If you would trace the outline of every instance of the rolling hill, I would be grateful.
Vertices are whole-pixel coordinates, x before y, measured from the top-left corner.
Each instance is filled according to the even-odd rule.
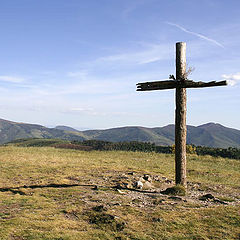
[[[168,125],[163,127],[149,128],[137,126],[135,127],[126,127],[114,128],[103,130],[93,130],[79,131],[73,128],[65,126],[58,126],[55,128],[47,128],[43,126],[34,124],[18,123],[0,119],[0,144],[12,141],[16,139],[29,138],[49,138],[71,140],[79,140],[79,141],[92,139],[97,140],[101,140],[114,142],[129,141],[151,142],[157,145],[174,145],[174,125]],[[197,127],[193,126],[187,126],[188,135],[187,136],[187,143],[199,146],[217,147],[221,148],[234,147],[240,148],[240,130],[225,127],[219,124],[213,123],[208,123]]]
[[[81,137],[81,133],[76,133],[74,134],[70,132],[66,132],[66,131],[53,128],[47,128],[43,126],[34,124],[18,123],[1,119],[0,120],[0,144],[1,144],[12,141],[17,139],[34,138],[48,138],[48,139],[52,138],[56,139],[56,138],[68,140],[78,140],[80,141],[85,139],[85,137]]]
[[[71,127],[60,125],[58,126],[56,126],[55,129],[66,131],[73,132],[79,132],[79,131]]]
[[[90,139],[94,139],[101,140],[117,142],[122,141],[137,141],[150,142],[154,143],[158,145],[173,145],[175,136],[175,129],[174,125],[166,125],[168,126],[154,128],[136,127],[128,127],[116,128],[104,130],[93,130],[83,131],[82,133]],[[225,127],[219,124],[213,123],[208,123],[197,127],[193,126],[187,126],[187,144],[193,144],[199,146],[217,147],[221,148],[234,147],[240,148],[240,131],[235,129]]]

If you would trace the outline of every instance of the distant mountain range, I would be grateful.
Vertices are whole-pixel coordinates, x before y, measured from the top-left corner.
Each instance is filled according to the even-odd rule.
[[[85,137],[81,136],[81,132],[77,133],[75,132],[73,133],[61,130],[54,128],[47,128],[43,126],[34,124],[18,123],[1,119],[0,120],[0,144],[12,141],[17,139],[30,138],[57,138],[69,140],[85,140]]]
[[[1,144],[18,139],[27,138],[56,138],[68,140],[79,140],[79,141],[92,139],[116,142],[125,141],[130,141],[151,142],[157,145],[170,145],[174,144],[174,125],[168,125],[164,127],[149,128],[143,127],[124,127],[101,130],[93,130],[79,131],[73,128],[65,126],[58,126],[54,128],[49,128],[39,125],[34,124],[18,123],[1,119],[0,120],[0,142]],[[199,146],[220,147],[220,148],[235,147],[240,148],[240,130],[225,127],[219,124],[213,123],[208,123],[197,127],[193,126],[187,126],[187,143]]]

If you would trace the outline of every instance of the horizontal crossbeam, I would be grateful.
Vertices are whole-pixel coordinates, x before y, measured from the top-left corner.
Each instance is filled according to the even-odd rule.
[[[156,81],[152,82],[138,83],[137,86],[137,91],[145,91],[158,90],[162,90],[178,88],[199,88],[206,87],[223,86],[227,85],[227,81],[226,80],[217,82],[216,81],[206,82],[195,82],[192,80],[177,81],[175,80],[166,80],[164,81]]]

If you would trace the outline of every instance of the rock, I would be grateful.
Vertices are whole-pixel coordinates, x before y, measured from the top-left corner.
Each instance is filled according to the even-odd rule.
[[[145,181],[152,182],[152,180],[150,176],[151,175],[146,174],[145,173],[143,178]]]
[[[129,183],[125,182],[118,182],[116,186],[115,187],[115,188],[120,189],[131,188],[131,185]]]
[[[136,173],[133,172],[129,172],[128,175],[134,175]]]
[[[123,183],[124,187],[128,189],[132,188],[132,185],[129,183]]]
[[[150,182],[146,181],[147,182],[143,183],[143,188],[145,189],[149,189],[153,188],[153,186]]]
[[[96,190],[98,190],[99,189],[97,185],[96,185],[91,189]]]
[[[154,176],[153,179],[155,181],[159,181],[160,183],[161,179],[160,181],[161,177],[159,176]]]
[[[210,199],[214,199],[215,197],[211,194],[206,194],[204,195],[200,197],[199,196],[199,200],[205,201]]]
[[[146,181],[143,177],[140,177],[139,180],[140,181],[143,183]]]
[[[117,188],[117,192],[121,194],[126,194],[126,193],[118,189]]]
[[[143,183],[140,181],[138,181],[134,183],[134,187],[137,189],[142,189],[143,187]]]

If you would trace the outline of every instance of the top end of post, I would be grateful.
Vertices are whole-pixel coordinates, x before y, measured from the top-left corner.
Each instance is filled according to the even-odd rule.
[[[186,42],[177,42],[176,45],[186,45]]]
[[[183,79],[185,79],[186,67],[186,42],[177,42],[176,45],[176,79],[179,81]]]

